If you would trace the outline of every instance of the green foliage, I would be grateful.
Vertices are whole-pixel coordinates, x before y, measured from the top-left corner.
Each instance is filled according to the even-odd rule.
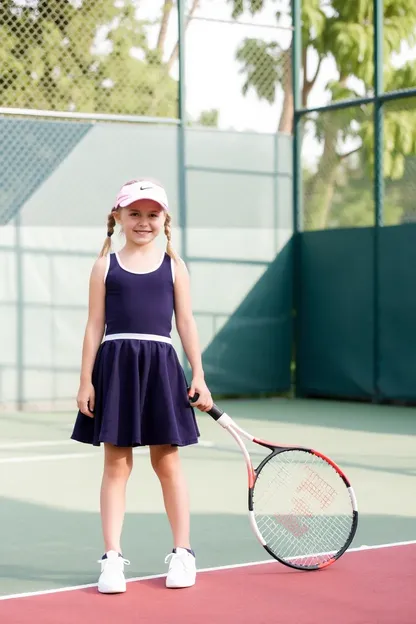
[[[396,206],[400,206],[403,211],[402,217],[403,221],[415,221],[416,216],[415,211],[416,181],[416,156],[405,158],[403,175],[400,179],[386,181],[386,198],[392,198]],[[386,224],[393,224],[398,222],[391,219],[389,214],[386,211]]]
[[[60,110],[71,110],[173,117],[177,116],[177,82],[170,77],[167,65],[161,61],[163,51],[149,47],[145,23],[136,19],[134,2],[116,3],[112,0],[96,0],[74,5],[67,0],[40,0],[37,5],[21,6],[10,0],[0,5],[0,59],[2,69],[0,80],[0,98],[3,106]]]
[[[275,100],[275,92],[278,81],[282,79],[282,57],[281,50],[277,43],[268,43],[253,39],[245,39],[237,54],[237,60],[241,62],[243,66],[241,71],[246,74],[247,78],[243,86],[243,94],[245,95],[251,86],[255,89],[259,98],[264,99],[271,103]]]
[[[212,110],[202,111],[197,121],[197,125],[209,127],[218,127],[218,123],[219,113],[218,109],[210,109]]]
[[[374,225],[374,200],[371,179],[362,175],[362,171],[355,164],[351,167],[347,162],[341,164],[339,175],[335,192],[332,202],[330,216],[326,227],[364,227]],[[401,202],[400,191],[391,189],[386,193],[384,211],[385,221],[390,224],[397,223],[403,218],[405,212]]]
[[[236,19],[242,15],[246,9],[248,11],[253,15],[262,10],[264,6],[266,0],[227,0],[227,2],[233,6],[232,14],[232,18]]]
[[[310,45],[314,45],[318,53],[324,42],[324,32],[327,20],[327,16],[323,10],[321,0],[311,0],[306,2],[302,2],[302,15],[301,17],[303,26],[302,31],[302,46],[305,50]]]
[[[352,107],[315,116],[308,121],[312,133],[321,151],[318,167],[304,180],[305,202],[305,227],[312,229],[338,225],[369,224],[373,218],[372,190],[374,163],[374,134],[373,111],[371,107]],[[338,79],[328,79],[324,88],[333,101],[354,99],[363,95],[354,89],[358,79],[365,93],[372,94],[374,77],[373,46],[374,25],[373,0],[330,0],[324,4],[321,0],[302,0],[303,88],[303,104],[308,107],[308,99],[318,77],[323,78],[318,70],[312,77],[310,65],[311,53],[321,61],[327,59],[335,60]],[[416,45],[416,3],[411,0],[384,0],[384,86],[387,91],[415,88],[416,82],[416,62],[409,62],[398,69],[394,64],[394,55],[401,52],[404,44],[410,47]],[[291,69],[286,61],[289,51],[282,50],[276,42],[269,43],[256,39],[248,39],[243,42],[236,56],[246,77],[243,87],[244,94],[252,87],[260,98],[273,104],[278,89],[288,90],[292,87],[282,74]],[[384,126],[384,175],[386,180],[400,181],[405,174],[407,160],[416,154],[416,98],[389,103]],[[385,213],[388,222],[398,222],[409,209],[403,206],[403,193],[396,192],[386,197]],[[267,1],[232,0],[234,16],[238,18],[246,9],[253,14],[263,9]],[[284,105],[293,107],[291,98],[284,97]],[[354,158],[349,160],[348,154],[351,144]],[[283,11],[278,10],[277,19],[281,18]],[[364,186],[360,188],[359,179]]]

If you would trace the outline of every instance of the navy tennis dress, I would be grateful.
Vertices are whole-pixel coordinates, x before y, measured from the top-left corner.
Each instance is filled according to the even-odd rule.
[[[174,308],[174,263],[166,252],[155,270],[142,273],[132,272],[123,266],[117,253],[109,254],[105,282],[105,335],[96,356],[92,377],[95,394],[94,419],[78,411],[71,439],[97,446],[104,442],[125,447],[166,444],[180,446],[198,443],[199,432],[194,411],[189,402],[186,378],[171,339],[172,320]]]

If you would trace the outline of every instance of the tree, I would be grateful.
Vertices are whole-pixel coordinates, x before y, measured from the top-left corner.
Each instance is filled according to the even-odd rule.
[[[338,80],[326,82],[326,90],[332,101],[359,97],[356,88],[357,80],[367,96],[372,93],[373,71],[373,1],[346,2],[342,0],[329,0],[325,5],[319,0],[303,0],[302,5],[302,62],[303,68],[302,105],[307,108],[310,95],[321,73],[322,60],[332,57],[337,64]],[[327,227],[334,220],[331,211],[336,191],[340,189],[339,180],[352,173],[351,162],[355,162],[356,171],[366,169],[367,176],[372,177],[374,133],[371,107],[352,107],[309,117],[305,126],[314,134],[322,152],[317,169],[305,184],[306,229],[319,229]],[[282,111],[277,127],[280,132],[290,133],[292,129],[293,107],[290,58],[292,49],[284,50],[275,42],[269,43],[254,39],[246,39],[236,55],[246,76],[243,92],[254,89],[259,97],[273,103],[278,88],[282,88],[284,94]],[[397,70],[393,63],[393,55],[399,52],[404,42],[413,47],[416,42],[416,4],[411,0],[384,0],[384,83],[387,91],[413,87],[416,83],[416,64],[410,61]],[[384,174],[387,179],[398,180],[403,176],[406,157],[416,153],[416,104],[403,111],[403,101],[390,106],[386,116],[384,140]],[[229,0],[233,7],[233,17],[237,18],[245,11],[255,14],[264,8],[267,0]],[[369,220],[373,203],[368,201],[367,208],[360,202],[361,207],[367,214],[365,219]],[[317,63],[312,72],[310,66],[315,56]],[[284,13],[277,11],[276,16],[279,21]],[[348,221],[340,215],[338,223]],[[359,156],[351,161],[350,156]]]
[[[197,121],[197,125],[205,126],[210,127],[218,127],[218,121],[219,113],[218,109],[210,109],[212,110],[202,111]]]
[[[177,45],[170,51],[166,49],[166,35],[172,14],[173,0],[165,0],[162,7],[156,46],[149,45],[148,27],[152,24],[136,19],[137,2],[131,0],[121,3],[114,0],[85,0],[76,3],[68,0],[42,0],[24,3],[11,0],[0,3],[0,61],[2,68],[0,79],[0,97],[3,106],[52,110],[131,114],[164,117],[176,117],[178,85],[169,72],[177,57]],[[193,0],[190,15],[197,9],[199,0]]]

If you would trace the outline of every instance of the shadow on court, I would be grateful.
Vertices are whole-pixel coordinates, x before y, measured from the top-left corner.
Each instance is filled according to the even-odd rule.
[[[408,467],[394,467],[390,464],[385,464],[383,455],[380,453],[380,463],[375,463],[374,455],[372,458],[372,463],[370,464],[343,458],[339,460],[342,464],[342,468],[345,470],[353,468],[372,472],[414,477],[416,476],[416,467],[412,466]],[[241,465],[241,452],[239,448],[226,445],[222,446],[219,445],[215,447],[215,453],[222,453],[226,458],[227,463],[234,462]],[[251,448],[255,445],[250,446],[250,453],[255,466],[268,454],[259,447]],[[405,456],[402,454],[398,454],[394,459],[406,462],[410,465],[415,463],[415,455]],[[206,461],[206,456],[194,453],[191,460],[196,463]]]
[[[99,571],[98,560],[102,553],[101,529],[99,513],[76,512],[0,497],[2,534],[7,537],[0,542],[0,595],[50,589],[66,586],[96,583]],[[253,536],[246,515],[218,514],[192,514],[192,542],[198,557],[198,568],[270,559]],[[126,570],[127,578],[166,573],[164,558],[171,548],[170,530],[165,514],[126,514],[123,544],[124,554],[132,563]],[[416,539],[416,517],[361,514],[359,527],[353,546],[378,544]]]
[[[354,431],[411,436],[416,436],[416,407],[406,407],[314,399],[288,399],[281,397],[258,399],[216,399],[218,406],[238,421],[244,419],[300,425],[305,425]],[[37,434],[41,435],[42,431],[48,432],[52,426],[57,433],[69,439],[70,431],[76,416],[76,409],[70,412],[48,413],[0,413],[0,426],[19,430],[19,426],[32,426],[37,428]],[[206,419],[210,420],[209,416],[197,411],[199,422]]]
[[[393,433],[397,435],[416,435],[416,408],[335,401],[327,401],[315,399],[299,399],[271,398],[270,399],[234,400],[218,400],[217,405],[236,419],[251,419],[269,421],[280,423],[302,424],[319,427],[376,433]]]

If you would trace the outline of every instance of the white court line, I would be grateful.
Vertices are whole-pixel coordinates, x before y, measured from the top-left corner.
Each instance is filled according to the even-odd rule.
[[[55,589],[0,596],[0,601],[13,599],[30,597],[53,594],[79,590],[89,588],[97,587],[97,583],[59,588]],[[249,567],[273,563],[279,565],[275,559],[270,558],[266,560],[250,562],[206,568],[197,570],[198,574],[202,573],[233,569],[245,567]],[[368,550],[375,550],[416,544],[416,540],[367,546],[362,546],[349,549],[344,555],[355,552],[362,552]],[[166,577],[166,573],[126,579],[127,583],[156,579]]]
[[[0,458],[0,464],[15,464],[20,463],[39,462],[60,460],[73,459],[79,459],[91,457],[96,457],[92,452],[88,453],[74,453],[64,454],[42,455],[15,457]]]
[[[102,457],[98,449],[83,453],[65,453],[41,455],[10,457],[0,458],[0,464],[11,464],[37,462],[77,459]],[[55,446],[66,445],[69,441],[64,441],[50,442],[24,443],[18,443],[14,446],[0,445],[0,451],[10,449],[39,448],[50,446]],[[194,447],[211,448],[215,448],[215,443],[210,441],[204,441],[200,440]],[[133,455],[145,455],[149,452],[147,447],[139,447],[133,450]],[[70,440],[69,443],[76,444],[75,441]]]
[[[25,456],[0,458],[0,464],[9,464],[24,463],[37,462],[78,459],[102,457],[98,450],[84,453],[66,453],[42,455]],[[144,455],[148,453],[148,448],[139,448],[133,451],[133,455]]]
[[[77,443],[73,440],[70,439],[66,440],[58,440],[40,441],[24,442],[20,442],[6,443],[0,444],[0,451],[7,450],[13,450],[31,448],[56,447],[72,444],[74,445]]]

